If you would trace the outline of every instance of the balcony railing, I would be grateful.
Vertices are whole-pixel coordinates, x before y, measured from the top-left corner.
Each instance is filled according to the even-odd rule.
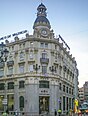
[[[49,63],[49,58],[40,58],[40,62],[43,63]]]

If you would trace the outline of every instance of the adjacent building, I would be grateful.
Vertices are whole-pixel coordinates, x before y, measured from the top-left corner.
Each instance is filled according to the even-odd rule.
[[[87,103],[88,101],[88,82],[87,80],[83,86],[84,88],[84,99]]]
[[[26,33],[25,38],[21,39],[16,36],[15,35],[14,42],[12,42],[6,41],[6,45],[9,51],[9,55],[7,61],[8,62],[3,62],[3,65],[0,64],[0,110],[2,111],[4,107],[2,102],[4,98],[5,95],[7,95],[7,101],[8,109],[12,111],[16,109],[18,109],[18,111],[28,112],[31,114],[39,114],[46,111],[50,113],[51,114],[53,114],[55,109],[57,109],[55,110],[61,109],[63,114],[69,110],[69,109],[73,109],[73,105],[75,97],[77,100],[78,96],[78,73],[77,64],[75,59],[70,53],[70,48],[68,51],[67,47],[64,47],[64,44],[66,44],[64,40],[61,42],[58,40],[62,37],[55,38],[53,30],[52,31],[50,23],[47,17],[46,8],[44,4],[41,3],[38,7],[37,10],[37,17],[35,20],[33,27],[33,35],[29,35],[29,33]],[[5,89],[6,86],[6,91]]]
[[[81,105],[84,101],[84,87],[80,87],[82,88],[79,88],[79,102]]]

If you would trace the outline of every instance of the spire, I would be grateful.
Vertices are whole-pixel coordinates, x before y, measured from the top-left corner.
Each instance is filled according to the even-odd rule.
[[[49,20],[45,17],[47,17],[46,9],[47,11],[47,9],[43,3],[41,3],[37,8],[37,17],[34,23],[33,29],[36,27],[41,26],[45,26],[49,28],[50,29],[51,28]]]
[[[38,7],[37,9],[38,13],[37,11],[37,16],[45,16],[46,18],[46,10],[47,10],[45,6],[44,6],[42,2]]]

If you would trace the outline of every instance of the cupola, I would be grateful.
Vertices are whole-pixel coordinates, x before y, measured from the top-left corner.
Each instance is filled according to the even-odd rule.
[[[37,11],[37,17],[34,23],[33,28],[34,29],[37,27],[42,26],[46,27],[50,29],[51,28],[49,20],[45,17],[47,17],[46,9],[47,10],[44,4],[42,3],[38,6]]]

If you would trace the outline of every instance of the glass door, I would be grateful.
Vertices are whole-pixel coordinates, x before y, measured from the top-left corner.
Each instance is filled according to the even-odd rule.
[[[40,96],[39,99],[39,112],[40,114],[45,112],[49,112],[49,97],[45,96]]]

